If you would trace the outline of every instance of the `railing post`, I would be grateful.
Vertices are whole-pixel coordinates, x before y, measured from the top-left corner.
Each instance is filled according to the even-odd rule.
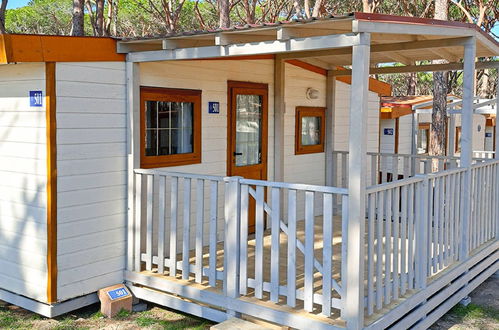
[[[228,177],[224,179],[225,183],[225,197],[224,218],[225,222],[224,239],[224,294],[231,298],[238,298],[240,294],[239,286],[240,282],[240,211],[240,177]],[[238,316],[239,313],[232,310],[227,310],[227,313],[232,316]]]
[[[429,175],[416,175],[416,177],[423,178],[422,182],[417,183],[416,188],[416,217],[417,225],[415,229],[415,254],[416,288],[422,289],[426,288],[428,255],[427,251],[428,237],[428,218],[430,210],[428,209],[429,201]]]

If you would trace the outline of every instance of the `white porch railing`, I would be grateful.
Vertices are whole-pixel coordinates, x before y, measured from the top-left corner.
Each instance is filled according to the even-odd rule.
[[[196,283],[200,289],[181,290],[178,286],[173,293],[215,308],[215,313],[244,313],[261,318],[262,304],[252,309],[250,302],[239,303],[242,296],[258,301],[278,303],[299,312],[319,313],[327,317],[341,317],[346,295],[342,281],[346,276],[345,263],[347,253],[345,244],[348,221],[348,190],[344,188],[273,182],[230,177],[200,175],[138,169],[135,173],[135,215],[132,239],[134,262],[129,268],[128,280],[165,291],[157,282],[158,275],[173,280],[186,280]],[[423,306],[431,293],[425,293],[429,286],[444,286],[449,272],[461,272],[472,258],[485,258],[484,250],[497,245],[499,196],[499,160],[486,160],[466,168],[446,169],[438,173],[420,174],[400,180],[369,186],[366,192],[366,234],[363,244],[365,251],[365,296],[361,303],[368,316],[385,312],[393,306]],[[389,325],[405,315],[390,312],[388,317],[369,326]],[[283,320],[282,314],[266,308],[265,318],[270,321]],[[338,213],[334,212],[335,200],[341,201]],[[254,234],[247,231],[254,218]],[[153,281],[137,275],[155,275]],[[307,319],[298,327],[302,328],[313,319]],[[415,319],[400,324],[414,324]]]
[[[347,206],[347,189],[311,185],[282,183],[245,179],[238,177],[221,177],[138,169],[135,172],[135,208],[134,249],[135,261],[132,271],[139,272],[144,271],[193,281],[197,283],[219,289],[223,296],[234,298],[249,296],[259,300],[276,302],[285,297],[285,305],[311,312],[317,304],[321,306],[321,314],[331,317],[332,309],[342,310],[341,263],[338,256],[345,253],[342,245],[334,241],[334,232],[343,233],[342,226],[347,221],[346,211],[341,218],[333,216],[333,195]],[[255,234],[248,234],[249,220],[254,216]],[[217,301],[205,301],[215,305]]]
[[[497,217],[499,192],[497,186],[499,171],[499,161],[490,160],[485,162],[472,165],[471,169],[459,168],[426,175],[420,175],[410,178],[369,187],[367,191],[366,246],[366,310],[368,315],[381,310],[412,290],[424,290],[433,279],[434,275],[467,258],[460,255],[464,237],[469,237],[468,255],[497,237]],[[471,175],[471,214],[465,215],[463,206],[465,198],[470,198],[464,193],[465,177],[468,171]],[[463,221],[468,221],[469,235],[463,235]]]
[[[495,152],[493,151],[473,151],[473,158],[489,159],[493,159],[495,154]]]
[[[368,185],[374,185],[408,178],[420,174],[428,174],[456,168],[458,168],[460,163],[460,158],[456,156],[433,156],[425,154],[411,155],[413,154],[401,154],[383,153],[367,152],[367,181]],[[348,151],[333,151],[333,160],[331,165],[333,174],[333,186],[343,187],[347,187],[348,179]],[[478,151],[473,153],[473,162],[478,163],[493,158],[493,154]]]

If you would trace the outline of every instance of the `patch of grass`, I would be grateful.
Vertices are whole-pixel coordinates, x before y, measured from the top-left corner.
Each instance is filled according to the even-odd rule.
[[[460,318],[464,320],[474,320],[486,318],[490,318],[499,321],[499,311],[493,308],[488,307],[475,304],[472,303],[467,306],[462,306],[464,305],[459,304],[453,307],[450,312],[451,314]]]
[[[128,318],[131,314],[131,312],[127,310],[123,309],[121,309],[116,315],[114,318],[122,320]]]
[[[0,311],[0,328],[15,328],[17,324],[19,321],[11,312],[7,311]]]
[[[104,314],[102,314],[100,310],[96,312],[92,314],[91,314],[89,318],[93,320],[97,320],[105,317]]]
[[[187,329],[200,330],[208,328],[209,323],[203,320],[186,316],[180,319],[174,320],[166,320],[158,318],[152,315],[149,311],[146,311],[141,313],[136,319],[136,324],[140,327],[146,327],[157,326],[165,330],[176,330]]]

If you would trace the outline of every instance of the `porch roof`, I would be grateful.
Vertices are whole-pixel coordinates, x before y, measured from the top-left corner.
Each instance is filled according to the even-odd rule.
[[[415,61],[441,59],[445,59],[450,63],[445,65],[445,70],[462,68],[463,44],[470,37],[474,37],[476,44],[476,57],[490,57],[499,55],[499,43],[474,24],[378,14],[353,13],[347,16],[333,17],[321,19],[286,22],[238,27],[137,39],[129,39],[118,42],[118,53],[128,53],[128,60],[134,62],[172,60],[200,59],[277,54],[284,59],[301,59],[322,68],[335,71],[335,75],[350,75],[349,70],[335,70],[336,66],[352,65],[351,45],[359,42],[359,33],[364,32],[370,33],[371,55],[371,64],[400,62],[410,68]],[[498,62],[484,64],[488,67],[498,66]],[[398,71],[404,72],[403,66]]]

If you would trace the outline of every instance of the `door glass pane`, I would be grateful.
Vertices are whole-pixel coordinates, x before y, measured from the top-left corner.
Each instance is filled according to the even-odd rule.
[[[321,118],[319,117],[306,116],[302,118],[301,139],[301,143],[303,146],[312,145],[318,145],[322,142],[320,141],[321,135],[320,128],[321,130]]]
[[[155,156],[179,154],[189,153],[193,153],[193,103],[185,102],[146,101],[146,156]]]
[[[261,135],[262,123],[262,96],[258,95],[242,95],[240,94],[236,96],[236,124],[235,159],[236,166],[244,166],[257,164],[261,164],[261,143],[262,139]]]

